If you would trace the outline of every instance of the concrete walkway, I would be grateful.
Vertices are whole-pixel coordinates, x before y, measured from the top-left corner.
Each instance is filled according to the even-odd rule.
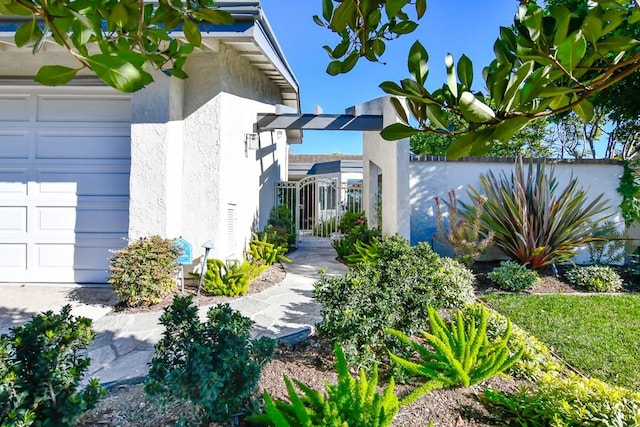
[[[163,328],[157,323],[162,312],[153,312],[126,314],[110,313],[110,305],[90,305],[79,303],[78,292],[104,293],[105,301],[113,297],[110,289],[62,289],[54,287],[20,286],[5,286],[0,288],[0,333],[6,332],[9,327],[26,322],[32,315],[45,310],[59,310],[64,304],[71,303],[73,315],[82,315],[93,319],[93,328],[98,335],[87,350],[92,363],[86,377],[98,377],[103,386],[138,381],[146,375],[153,353],[153,347],[161,337]],[[233,300],[230,305],[254,321],[253,337],[268,336],[285,342],[299,340],[313,332],[314,326],[320,319],[319,305],[312,298],[313,284],[319,277],[319,270],[324,269],[328,275],[341,275],[347,271],[346,266],[335,261],[335,252],[328,244],[313,245],[307,243],[291,254],[292,263],[284,263],[286,277],[281,283],[259,293]],[[209,306],[200,307],[200,316],[204,319]]]

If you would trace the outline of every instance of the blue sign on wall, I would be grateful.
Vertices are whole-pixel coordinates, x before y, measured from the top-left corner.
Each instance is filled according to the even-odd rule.
[[[181,249],[182,254],[177,260],[179,264],[184,265],[188,265],[192,264],[192,245],[181,237],[174,241],[174,244]]]

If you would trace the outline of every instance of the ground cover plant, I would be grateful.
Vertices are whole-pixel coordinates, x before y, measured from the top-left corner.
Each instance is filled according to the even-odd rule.
[[[597,265],[592,265],[588,266],[577,266],[568,271],[565,275],[568,281],[573,284],[583,287],[590,291],[597,292],[610,292],[622,290],[623,282],[617,272],[610,267]]]
[[[600,295],[586,296],[564,295],[529,295],[525,297],[514,295],[486,295],[482,297],[493,308],[498,311],[554,349],[555,353],[570,365],[587,376],[603,380],[610,384],[640,390],[640,346],[638,346],[638,331],[640,327],[640,295]]]
[[[492,270],[488,276],[493,282],[497,284],[500,289],[512,292],[520,292],[532,288],[541,282],[537,272],[534,270],[529,270],[524,266],[512,261],[504,261],[500,263],[500,265]]]

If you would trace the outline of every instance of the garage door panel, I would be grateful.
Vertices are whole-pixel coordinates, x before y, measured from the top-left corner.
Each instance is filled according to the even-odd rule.
[[[51,193],[60,193],[75,194],[79,196],[119,196],[128,194],[129,173],[107,172],[41,172],[37,173],[40,192],[44,194]]]
[[[74,265],[74,258],[75,250],[73,242],[68,244],[51,243],[49,244],[35,244],[36,250],[35,268],[60,268],[73,269]]]
[[[27,228],[27,210],[26,206],[0,206],[0,232],[26,232]]]
[[[0,269],[11,269],[26,270],[27,266],[27,245],[23,243],[2,243],[0,246]]]
[[[0,158],[9,159],[28,159],[29,155],[29,134],[25,131],[4,131],[0,130]]]
[[[26,87],[0,89],[0,122],[0,282],[57,282],[104,283],[107,278],[108,261],[112,255],[109,250],[123,248],[128,231],[130,150],[130,96],[118,93],[108,88],[78,87],[50,88]]]
[[[37,219],[35,232],[49,232],[53,231],[57,232],[62,231],[74,232],[76,228],[76,207],[36,207],[35,210]]]
[[[27,186],[28,176],[26,170],[20,171],[4,171],[0,170],[0,193],[3,197],[23,195],[27,195]]]
[[[114,233],[125,236],[128,230],[124,227],[128,222],[129,212],[127,208],[115,209],[84,209],[78,208],[77,213],[76,226],[75,230],[77,234],[82,233]]]
[[[0,110],[2,113],[0,116],[0,122],[28,122],[30,117],[29,99],[29,95],[4,95],[0,94]]]
[[[36,122],[96,122],[129,123],[131,119],[131,110],[129,97],[125,96],[59,95],[39,95],[37,102]]]
[[[122,131],[108,131],[110,130],[95,131],[87,129],[83,129],[70,132],[58,132],[38,133],[36,141],[36,159],[43,159],[130,159],[130,138],[127,132],[125,135]]]

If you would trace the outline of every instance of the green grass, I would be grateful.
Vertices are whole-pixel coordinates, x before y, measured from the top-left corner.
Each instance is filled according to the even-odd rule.
[[[640,295],[609,296],[605,295],[587,296],[552,295],[489,295],[484,298],[488,305],[508,317],[515,323],[543,341],[559,356],[582,373],[611,383],[640,391]]]

